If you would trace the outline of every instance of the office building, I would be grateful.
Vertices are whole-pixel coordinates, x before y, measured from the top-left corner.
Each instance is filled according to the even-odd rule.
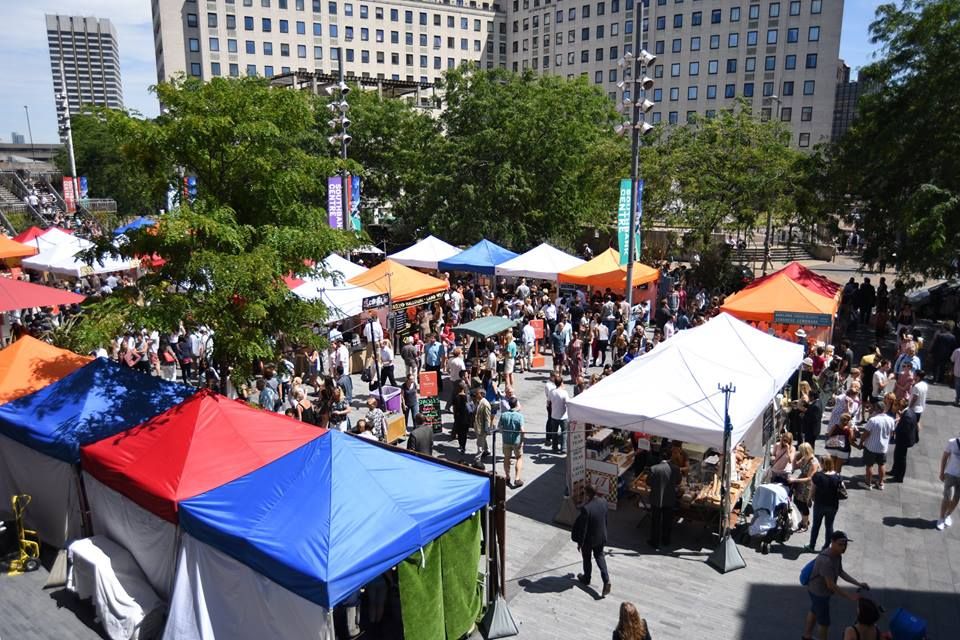
[[[744,97],[762,117],[778,118],[790,127],[794,146],[805,149],[831,138],[843,3],[818,0],[787,0],[756,2],[745,0],[650,0],[644,10],[644,47],[658,58],[648,73],[657,84],[647,97],[657,103],[650,115],[651,122],[683,122],[693,114],[708,115],[732,105],[737,97]],[[507,0],[510,69],[521,71],[527,69],[572,77],[584,74],[617,101],[629,95],[631,84],[616,63],[626,50],[632,50],[638,11],[632,0],[571,1]],[[616,84],[628,80],[620,90]]]
[[[337,74],[341,55],[346,76],[433,84],[443,72],[467,61],[479,63],[484,68],[506,67],[506,27],[498,5],[482,0],[444,0],[430,1],[396,0],[377,2],[330,0],[236,0],[201,2],[194,0],[152,0],[158,80],[165,81],[179,73],[206,79],[219,76],[259,75],[268,77],[298,71]]]
[[[20,145],[25,144],[25,139],[24,135],[16,132],[11,132],[11,144]]]
[[[91,17],[56,15],[47,14],[46,25],[54,91],[54,95],[65,95],[72,114],[81,111],[83,106],[103,106],[113,108],[123,108],[123,99],[117,36],[115,29],[109,20]],[[62,108],[61,103],[57,101],[58,116]],[[66,86],[62,84],[61,78],[65,78]]]
[[[860,100],[864,94],[872,92],[877,86],[875,82],[860,76],[857,81],[850,81],[850,67],[841,60],[838,72],[831,141],[835,142],[839,141],[850,127],[857,116],[857,111]]]

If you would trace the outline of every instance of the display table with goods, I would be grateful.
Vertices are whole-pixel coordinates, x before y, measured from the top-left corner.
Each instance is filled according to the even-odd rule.
[[[598,495],[606,497],[610,508],[616,509],[619,492],[619,480],[633,465],[636,453],[628,434],[622,431],[608,428],[601,428],[595,430],[586,437],[585,460],[586,481],[597,489]]]
[[[718,519],[722,505],[721,482],[721,456],[717,451],[698,449],[688,445],[683,448],[689,459],[689,469],[678,490],[678,511],[688,519],[710,523]],[[735,521],[738,513],[735,507],[741,499],[748,502],[763,463],[763,457],[751,457],[742,444],[734,448],[736,464],[731,470],[730,504],[734,506],[731,515],[731,521]],[[641,507],[648,508],[650,489],[647,483],[647,474],[644,470],[629,484],[629,490],[640,498]]]

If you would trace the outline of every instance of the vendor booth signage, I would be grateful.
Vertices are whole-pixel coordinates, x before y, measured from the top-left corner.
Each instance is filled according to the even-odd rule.
[[[568,424],[567,435],[568,440],[567,447],[567,473],[569,494],[576,504],[582,504],[584,500],[583,492],[586,479],[586,443],[585,424],[571,420]]]
[[[831,326],[833,319],[831,315],[827,314],[822,314],[782,311],[774,311],[774,315],[773,322],[776,324],[814,326]]]
[[[388,293],[383,293],[363,298],[362,303],[362,309],[364,310],[375,309],[389,305],[390,301],[390,297]]]
[[[443,299],[444,291],[438,292],[403,301],[394,301],[391,306],[391,310],[396,311],[406,309],[413,306],[427,305]]]

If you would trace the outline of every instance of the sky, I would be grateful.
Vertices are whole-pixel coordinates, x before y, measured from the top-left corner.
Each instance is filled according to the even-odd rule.
[[[24,105],[28,107],[35,142],[54,142],[58,140],[53,88],[46,38],[44,14],[51,13],[105,17],[111,19],[117,31],[125,107],[149,117],[158,114],[158,103],[148,89],[156,80],[156,74],[150,0],[0,0],[0,141],[10,141],[13,130],[28,136]],[[846,0],[840,55],[854,70],[870,62],[875,48],[869,43],[867,29],[881,0]]]

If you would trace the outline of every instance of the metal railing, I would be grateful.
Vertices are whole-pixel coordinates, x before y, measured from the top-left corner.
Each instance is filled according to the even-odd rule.
[[[116,201],[110,198],[89,198],[82,201],[82,207],[92,212],[98,212],[117,213],[117,205]]]
[[[15,172],[2,172],[0,175],[0,183],[4,186],[19,199],[23,200],[30,195],[30,191]],[[25,210],[36,222],[41,227],[46,228],[48,224],[44,217],[32,206],[24,202],[23,206]]]

